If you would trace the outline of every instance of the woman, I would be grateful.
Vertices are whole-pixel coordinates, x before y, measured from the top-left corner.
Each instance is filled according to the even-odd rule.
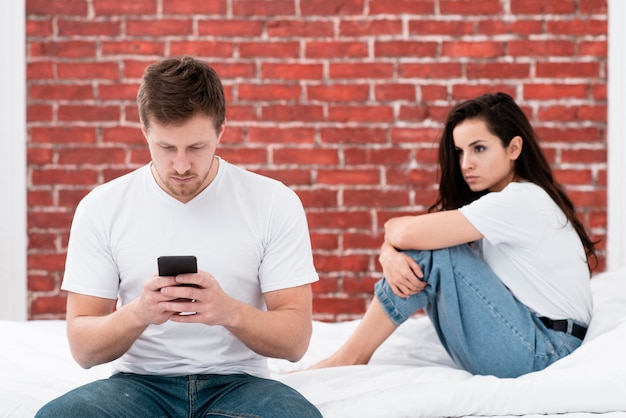
[[[573,204],[553,178],[550,167],[538,144],[536,135],[524,113],[508,94],[498,93],[484,95],[456,106],[448,116],[439,146],[440,181],[438,199],[427,214],[394,218],[385,223],[385,238],[379,258],[385,276],[375,285],[375,296],[360,324],[344,345],[330,357],[313,366],[315,368],[367,363],[374,352],[399,325],[420,309],[424,309],[429,316],[444,347],[459,366],[474,374],[514,377],[544,368],[575,350],[581,343],[591,318],[592,302],[589,284],[590,272],[588,258],[596,258],[594,245],[576,215]]]

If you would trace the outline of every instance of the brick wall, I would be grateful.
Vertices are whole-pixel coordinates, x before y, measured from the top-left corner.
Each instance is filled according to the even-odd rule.
[[[433,150],[443,119],[453,103],[490,91],[505,91],[518,99],[536,127],[559,181],[565,185],[595,239],[606,238],[606,166],[607,0],[288,0],[27,0],[28,168],[28,282],[30,318],[59,318],[64,316],[65,295],[59,291],[70,224],[76,204],[92,187],[145,164],[149,157],[140,132],[134,98],[144,66],[164,56],[191,54],[207,60],[223,78],[228,102],[228,128],[219,154],[228,160],[285,182],[298,193],[306,207],[320,282],[314,286],[316,319],[339,320],[356,317],[364,311],[379,273],[377,255],[384,221],[392,216],[422,212],[433,202],[437,175]],[[598,246],[602,252],[600,271],[604,268],[604,241]]]

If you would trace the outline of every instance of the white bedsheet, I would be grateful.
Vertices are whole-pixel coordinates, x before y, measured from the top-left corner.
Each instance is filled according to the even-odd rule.
[[[305,371],[306,367],[331,353],[345,340],[356,325],[357,321],[331,324],[315,322],[310,349],[302,360],[295,364],[279,360],[270,360],[273,376],[298,390],[319,407],[325,417],[337,418],[360,417],[381,417],[494,416],[525,415],[529,418],[550,414],[565,418],[587,418],[602,414],[602,418],[626,417],[626,271],[602,274],[592,280],[594,295],[594,316],[583,345],[575,352],[544,370],[514,379],[500,379],[488,376],[473,376],[455,366],[439,343],[428,319],[424,317],[413,319],[402,325],[375,354],[369,365]],[[66,340],[64,321],[38,321],[22,322],[0,321],[1,344],[3,357],[0,368],[0,417],[30,417],[46,402],[77,386],[108,375],[111,366],[103,365],[84,371],[72,360]]]

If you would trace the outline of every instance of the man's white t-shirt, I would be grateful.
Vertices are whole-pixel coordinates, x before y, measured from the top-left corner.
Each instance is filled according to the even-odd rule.
[[[217,175],[208,187],[188,203],[181,203],[161,189],[153,177],[149,165],[96,188],[83,199],[77,208],[71,230],[62,290],[108,299],[118,299],[118,306],[125,305],[139,296],[146,281],[157,273],[157,257],[168,255],[196,255],[199,269],[212,273],[227,294],[258,309],[266,309],[262,293],[308,284],[319,280],[314,267],[309,233],[303,207],[297,195],[282,183],[241,169],[220,159]],[[144,374],[171,375],[246,373],[259,376],[268,376],[266,359],[248,348],[224,327],[170,322],[149,326],[126,353],[115,362],[114,371]]]
[[[589,273],[584,248],[578,235],[561,210],[542,188],[530,182],[512,182],[501,191],[489,193],[459,210],[484,237],[481,241],[483,258],[492,270],[510,290],[516,298],[540,316],[545,316],[554,319],[572,319],[587,325],[590,321],[592,308]]]

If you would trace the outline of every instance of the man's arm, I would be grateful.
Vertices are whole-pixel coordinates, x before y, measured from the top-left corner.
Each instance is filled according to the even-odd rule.
[[[307,350],[312,332],[312,296],[310,284],[264,293],[267,311],[262,311],[226,295],[217,282],[210,274],[200,271],[199,273],[178,276],[178,280],[199,285],[201,288],[183,287],[169,287],[161,290],[171,298],[186,298],[195,300],[195,302],[164,302],[164,307],[171,311],[187,312],[192,311],[196,314],[188,315],[172,316],[171,320],[178,322],[197,323],[204,323],[208,325],[223,325],[248,347],[259,354],[269,357],[286,359],[294,362],[299,360]]]
[[[156,276],[147,282],[139,298],[115,311],[116,300],[107,299],[70,292],[68,296],[67,311],[67,328],[69,344],[73,357],[82,367],[87,368],[114,360],[124,354],[141,334],[149,324],[164,323],[175,313],[164,311],[160,303],[169,299],[160,292],[161,288],[175,283],[173,278]]]

